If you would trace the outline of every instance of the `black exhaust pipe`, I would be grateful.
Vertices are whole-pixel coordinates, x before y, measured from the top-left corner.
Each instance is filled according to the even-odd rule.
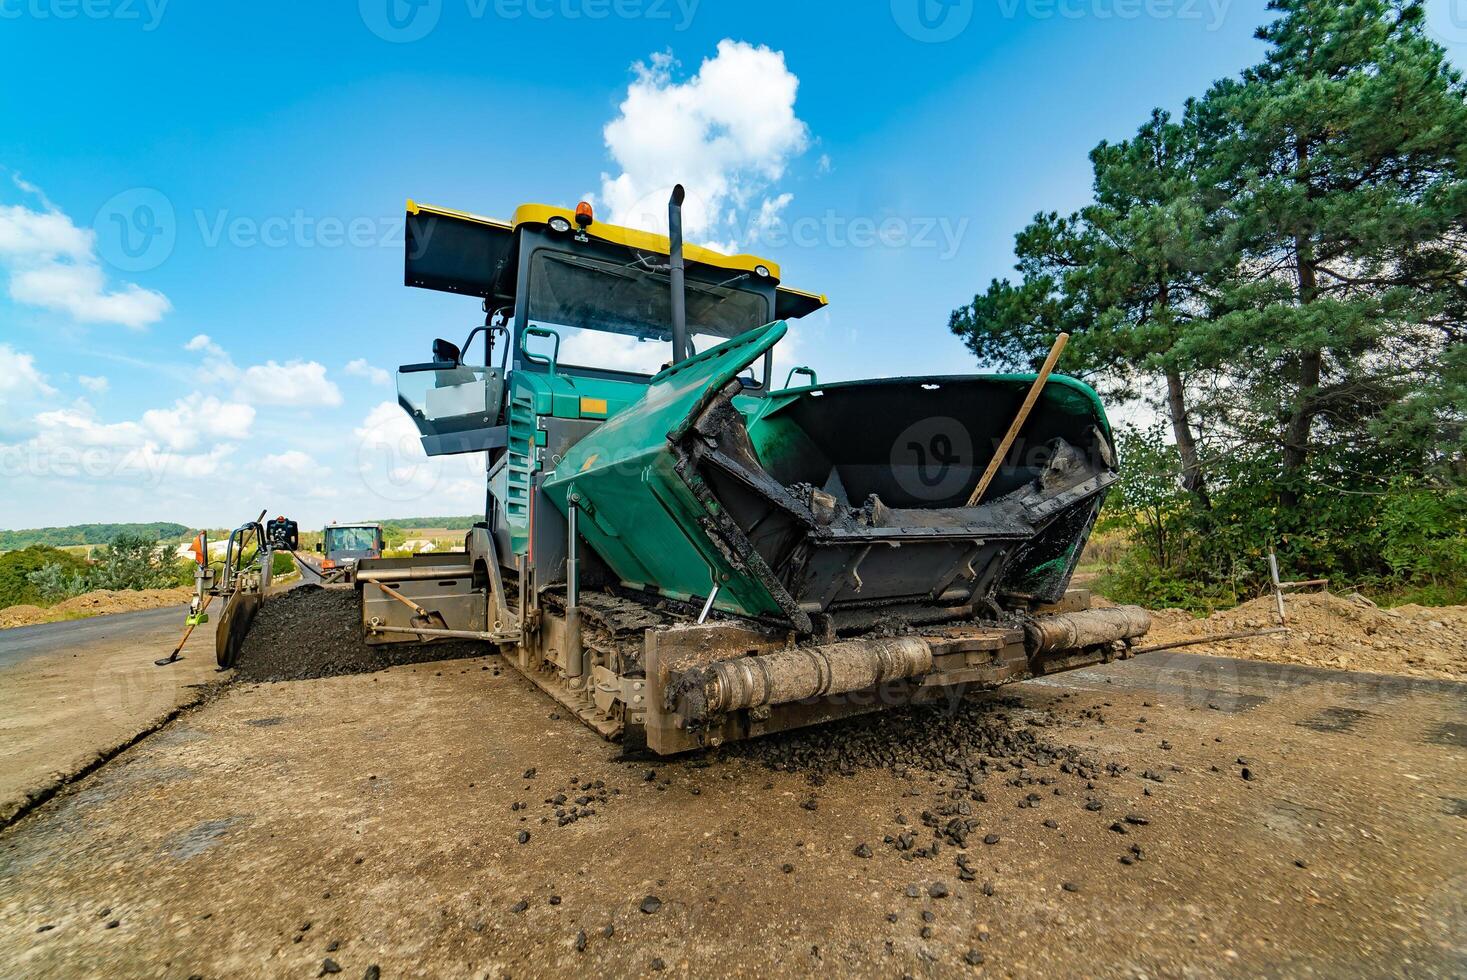
[[[685,270],[683,250],[682,214],[681,209],[685,196],[685,189],[679,184],[674,187],[669,203],[669,260],[671,295],[671,326],[674,351],[673,363],[680,363],[688,357],[688,332],[686,314]]]

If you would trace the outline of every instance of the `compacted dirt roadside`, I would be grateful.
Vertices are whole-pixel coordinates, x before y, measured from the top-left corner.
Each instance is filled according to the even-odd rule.
[[[0,833],[0,975],[279,976],[409,976],[674,975],[1044,976],[1461,975],[1467,957],[1467,685],[1180,654],[1158,654],[1016,686],[939,710],[905,711],[680,760],[625,761],[493,657],[283,683],[235,684]]]

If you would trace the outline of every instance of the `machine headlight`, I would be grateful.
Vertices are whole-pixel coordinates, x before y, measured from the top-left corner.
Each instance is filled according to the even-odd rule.
[[[754,271],[760,278],[768,278],[772,275],[770,269],[766,266],[762,265],[758,265]]]
[[[551,230],[556,233],[561,234],[568,233],[571,229],[571,224],[566,218],[559,216],[554,216],[549,220],[548,225]]]

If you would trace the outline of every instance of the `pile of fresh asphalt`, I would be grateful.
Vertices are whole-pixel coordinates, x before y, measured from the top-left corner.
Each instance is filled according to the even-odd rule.
[[[352,588],[303,585],[268,600],[262,605],[242,646],[235,669],[237,679],[249,682],[276,682],[375,672],[398,665],[477,657],[493,651],[484,643],[456,641],[426,644],[392,644],[369,646],[363,638],[358,595]]]

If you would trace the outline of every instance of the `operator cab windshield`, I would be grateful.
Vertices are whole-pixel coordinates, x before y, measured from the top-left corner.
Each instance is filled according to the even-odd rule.
[[[332,527],[325,530],[325,549],[327,553],[366,554],[377,550],[377,532],[375,528],[361,527]]]
[[[653,375],[672,360],[670,280],[661,256],[642,256],[628,263],[544,249],[532,256],[529,278],[528,315],[530,325],[553,329],[559,336],[558,365]],[[772,315],[767,297],[746,287],[753,277],[747,273],[729,272],[717,281],[696,280],[690,271],[686,281],[686,300],[690,339],[698,352],[770,322]],[[531,349],[548,353],[549,343],[535,342]]]

